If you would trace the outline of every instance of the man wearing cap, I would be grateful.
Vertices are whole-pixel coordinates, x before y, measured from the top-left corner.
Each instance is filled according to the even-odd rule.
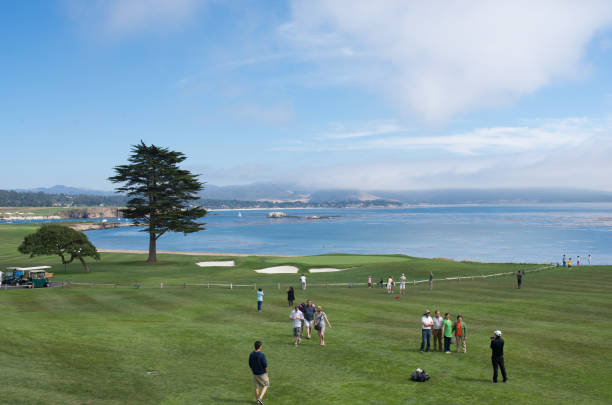
[[[490,347],[492,351],[493,380],[494,383],[497,383],[498,373],[498,366],[501,371],[503,382],[506,382],[507,380],[506,370],[505,370],[503,353],[504,341],[501,337],[502,333],[500,330],[496,330],[491,338]]]
[[[420,348],[420,352],[424,351],[428,352],[430,351],[431,333],[431,329],[433,325],[433,320],[430,315],[430,311],[426,310],[421,320],[422,324],[422,340]],[[425,349],[425,340],[427,344]]]

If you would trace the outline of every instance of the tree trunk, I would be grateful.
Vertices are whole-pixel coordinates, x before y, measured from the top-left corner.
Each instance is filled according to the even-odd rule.
[[[155,263],[157,262],[156,255],[156,237],[155,233],[152,232],[149,234],[150,238],[149,249],[149,253],[147,261],[147,263]]]
[[[79,256],[79,259],[83,265],[85,269],[85,271],[89,273],[90,271],[89,267],[88,266],[84,260],[82,256]]]

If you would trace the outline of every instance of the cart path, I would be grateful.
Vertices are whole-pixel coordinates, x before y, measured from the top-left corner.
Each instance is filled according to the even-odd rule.
[[[267,254],[255,254],[233,253],[224,253],[202,252],[188,252],[166,251],[157,251],[158,254],[186,255],[189,256],[217,256],[240,257],[247,257],[251,256],[260,257],[304,257],[297,255],[289,255]],[[148,250],[138,250],[116,249],[96,249],[102,253],[120,253],[143,254],[149,254]]]

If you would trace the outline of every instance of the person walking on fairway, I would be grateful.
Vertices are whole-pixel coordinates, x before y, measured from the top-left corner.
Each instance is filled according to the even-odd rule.
[[[466,353],[466,326],[461,315],[457,315],[457,320],[453,328],[456,344],[458,354],[460,351],[461,346],[463,353]]]
[[[287,296],[289,308],[294,306],[295,296],[295,292],[293,287],[291,285],[287,291]]]
[[[502,374],[503,382],[507,382],[507,376],[504,363],[504,355],[503,353],[504,341],[501,337],[502,333],[500,330],[496,330],[491,338],[490,349],[491,347],[492,353],[493,379],[493,383],[497,383],[498,377],[498,366]]]
[[[257,292],[257,308],[258,312],[261,312],[262,309],[263,299],[264,294],[262,289],[260,287]]]
[[[422,317],[421,321],[422,327],[422,340],[420,348],[421,353],[425,351],[428,352],[430,351],[431,331],[433,324],[433,320],[430,315],[430,311],[426,310]],[[426,347],[424,346],[426,341]]]
[[[518,289],[520,289],[522,284],[522,279],[523,275],[520,270],[516,273]]]
[[[432,331],[433,337],[433,352],[437,351],[442,352],[442,326],[444,318],[440,317],[440,311],[436,309],[435,314],[433,321],[433,327]]]
[[[307,302],[303,310],[304,322],[307,334],[307,339],[311,339],[311,333],[314,326],[314,316],[316,311],[316,307],[314,305],[311,300],[307,300]]]
[[[566,255],[564,254],[563,253],[562,262],[563,267],[567,266],[566,265]]]
[[[316,310],[315,319],[315,328],[318,332],[320,340],[320,346],[325,346],[325,342],[324,337],[326,326],[326,321],[331,330],[332,327],[326,314],[323,310],[321,306],[317,306]]]
[[[429,279],[429,289],[432,290],[433,288],[433,279],[434,277],[432,272],[430,272]]]
[[[400,293],[401,295],[405,294],[406,281],[406,277],[404,273],[402,273],[402,275],[400,277]]]
[[[255,395],[257,403],[263,405],[263,398],[270,384],[267,372],[268,371],[266,358],[262,351],[262,342],[256,341],[254,345],[255,350],[249,355],[249,365],[252,371],[255,390]]]
[[[292,321],[293,331],[293,335],[295,339],[294,345],[296,348],[301,341],[300,333],[301,334],[302,321],[304,318],[302,313],[296,305],[294,309],[290,314],[290,318]]]
[[[372,281],[372,277],[370,274],[368,277],[368,282],[367,280],[368,286],[368,288],[373,288]]]
[[[306,290],[306,277],[305,275],[301,275],[300,279],[301,285],[302,290]]]
[[[445,318],[443,322],[442,328],[442,332],[444,339],[444,351],[446,354],[450,354],[450,348],[452,336],[452,322],[450,319],[450,315],[449,313],[445,313]]]

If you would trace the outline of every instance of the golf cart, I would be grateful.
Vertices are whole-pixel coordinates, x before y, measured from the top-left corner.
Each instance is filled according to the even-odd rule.
[[[52,268],[49,266],[38,266],[36,267],[29,267],[25,268],[19,267],[14,267],[8,268],[2,280],[9,285],[18,286],[27,286],[31,288],[49,287],[49,279],[52,275],[52,273],[48,273],[44,270]]]

